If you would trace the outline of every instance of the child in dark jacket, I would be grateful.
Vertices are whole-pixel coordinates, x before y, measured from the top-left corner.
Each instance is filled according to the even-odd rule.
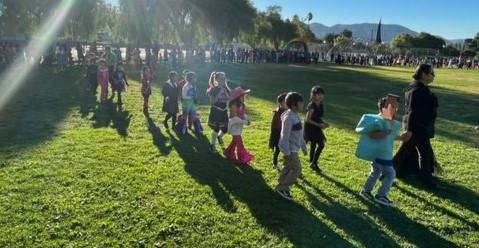
[[[280,151],[280,150],[278,146],[279,141],[281,132],[281,116],[287,109],[287,107],[285,101],[286,93],[281,93],[277,98],[277,104],[278,104],[277,108],[273,112],[273,117],[271,123],[271,130],[269,142],[269,148],[274,150],[273,151],[273,160],[272,167],[275,169],[279,169],[278,164],[278,158]]]

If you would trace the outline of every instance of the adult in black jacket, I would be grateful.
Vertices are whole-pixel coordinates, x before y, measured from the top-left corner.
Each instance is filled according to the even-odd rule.
[[[433,67],[429,64],[422,64],[416,68],[415,74],[413,75],[414,81],[404,89],[405,97],[405,114],[403,118],[403,125],[410,138],[409,140],[401,144],[393,159],[393,163],[398,177],[402,177],[408,171],[410,166],[414,166],[408,158],[416,152],[419,152],[419,173],[424,184],[431,189],[436,189],[437,185],[432,176],[433,168],[434,155],[430,140],[434,135],[434,127],[437,114],[438,102],[436,97],[430,90],[428,86],[434,81],[435,76]]]

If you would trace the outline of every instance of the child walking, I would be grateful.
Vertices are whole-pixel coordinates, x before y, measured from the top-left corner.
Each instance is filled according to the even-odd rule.
[[[193,121],[194,130],[196,134],[200,134],[203,130],[199,119],[197,115],[195,104],[196,104],[196,89],[195,85],[196,81],[196,74],[193,72],[188,72],[186,76],[186,82],[182,89],[182,113],[181,117],[175,127],[175,131],[179,134],[185,134],[187,131],[187,127],[186,123],[188,116],[191,116]]]
[[[142,84],[141,91],[144,101],[143,106],[143,110],[144,112],[148,112],[149,105],[148,101],[151,94],[151,82],[152,76],[150,70],[151,69],[147,66],[143,66],[141,70],[141,78],[140,80]]]
[[[407,141],[411,136],[406,132],[399,136],[398,135],[402,123],[394,120],[394,118],[397,108],[399,96],[389,95],[390,96],[379,99],[378,104],[379,114],[364,114],[356,127],[355,131],[360,134],[360,140],[355,155],[360,158],[368,161],[372,161],[371,166],[371,170],[363,187],[360,192],[361,195],[380,204],[392,207],[393,203],[387,196],[389,190],[393,183],[395,176],[395,172],[392,161],[393,155],[393,144],[394,140],[398,140]],[[377,193],[374,197],[371,192],[377,181],[382,174],[384,177],[380,187],[378,188]]]
[[[126,74],[123,70],[123,66],[121,62],[116,65],[116,68],[113,77],[113,90],[117,92],[118,96],[118,104],[120,105],[122,104],[122,100],[121,93],[125,91],[126,91],[126,86],[130,87],[127,81]]]
[[[269,142],[269,148],[274,150],[273,151],[273,161],[272,165],[273,169],[279,169],[278,164],[278,159],[280,152],[278,145],[280,139],[281,129],[281,115],[287,110],[286,101],[285,103],[286,93],[281,93],[277,98],[277,105],[278,103],[277,109],[273,111],[273,117],[271,123],[271,130]]]
[[[100,86],[100,93],[101,101],[106,101],[107,99],[108,91],[108,87],[109,73],[108,69],[105,64],[105,60],[104,59],[100,59],[98,62],[98,65],[97,80]]]
[[[211,73],[209,81],[209,87],[206,93],[209,95],[210,99],[211,106],[208,121],[208,125],[213,131],[211,135],[210,152],[216,152],[216,139],[222,148],[224,144],[222,137],[227,131],[228,123],[228,119],[227,108],[228,100],[231,91],[227,84],[226,76],[224,72],[215,72],[215,71]]]
[[[325,92],[324,89],[319,86],[314,86],[311,90],[310,97],[310,101],[307,107],[307,112],[304,131],[304,138],[306,142],[310,142],[310,146],[309,163],[310,168],[316,171],[321,172],[320,168],[318,165],[318,161],[323,149],[324,149],[325,145],[326,138],[322,130],[328,127],[330,125],[323,121],[324,112],[323,105],[323,100]]]
[[[243,126],[249,124],[249,120],[245,114],[244,96],[251,91],[249,90],[244,90],[240,87],[237,87],[231,91],[228,101],[228,104],[230,113],[230,117],[228,121],[228,131],[232,136],[232,140],[229,146],[225,149],[224,154],[227,159],[237,161],[239,164],[246,165],[254,159],[254,157],[244,146],[241,135],[242,133]],[[235,154],[235,150],[237,150],[237,155]]]
[[[282,114],[281,119],[282,127],[278,146],[283,154],[283,166],[275,190],[279,195],[288,200],[293,200],[293,196],[291,195],[289,187],[294,184],[301,173],[301,163],[298,154],[300,148],[305,155],[307,152],[306,144],[303,138],[303,132],[301,120],[299,114],[303,107],[303,99],[297,92],[289,92],[286,97],[286,104],[289,109]]]
[[[172,121],[172,127],[176,126],[176,121],[177,115],[179,111],[178,101],[179,95],[179,88],[177,82],[177,74],[174,70],[169,73],[169,80],[165,84],[162,89],[163,101],[163,105],[162,110],[167,113],[167,114],[163,122],[164,127],[169,130],[168,121],[171,117]]]

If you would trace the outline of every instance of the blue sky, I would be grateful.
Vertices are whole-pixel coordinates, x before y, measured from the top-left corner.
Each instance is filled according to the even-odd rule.
[[[377,23],[381,17],[383,24],[399,24],[418,32],[427,32],[435,35],[439,35],[447,39],[455,39],[472,38],[479,30],[479,0],[463,0],[459,1],[433,0],[338,0],[334,1],[328,0],[254,0],[253,3],[258,10],[265,10],[267,6],[274,5],[278,5],[282,7],[282,14],[283,18],[291,18],[295,13],[304,18],[310,11],[313,15],[313,20],[310,22],[318,22],[328,26],[339,24],[370,23]],[[105,0],[114,4],[118,0]]]

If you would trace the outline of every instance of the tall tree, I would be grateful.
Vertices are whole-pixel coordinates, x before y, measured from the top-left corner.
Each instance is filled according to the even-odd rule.
[[[306,19],[307,19],[307,20],[309,26],[310,22],[313,18],[313,16],[311,12],[309,12]]]
[[[376,41],[379,45],[380,44],[382,43],[381,34],[381,19],[380,19],[378,24],[376,36]]]
[[[296,27],[294,27],[296,31],[296,37],[302,40],[311,42],[316,40],[316,38],[314,34],[311,30],[309,26],[302,22],[298,16],[299,15],[294,15],[292,20],[291,23]]]
[[[347,29],[345,29],[339,34],[345,36],[347,38],[352,38],[353,33],[352,32],[352,31],[346,28]]]

